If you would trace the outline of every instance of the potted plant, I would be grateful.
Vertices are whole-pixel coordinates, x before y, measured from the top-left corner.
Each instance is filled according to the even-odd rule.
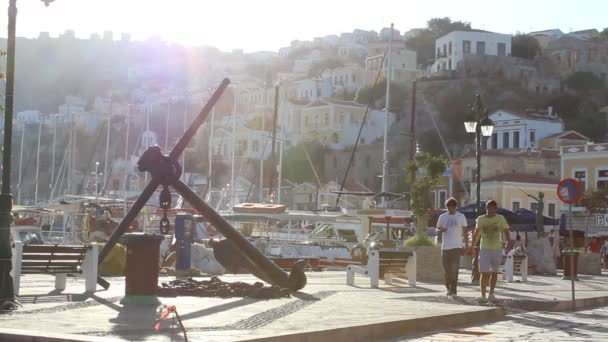
[[[441,175],[445,172],[447,165],[447,160],[441,156],[432,156],[426,153],[419,153],[416,157],[407,167],[408,182],[410,193],[410,209],[414,215],[416,231],[413,237],[405,241],[405,246],[410,247],[417,252],[416,264],[417,272],[417,278],[422,281],[427,281],[432,282],[439,281],[443,281],[443,275],[440,249],[436,246],[434,242],[427,234],[429,215],[434,206],[431,195],[431,191],[437,184]]]

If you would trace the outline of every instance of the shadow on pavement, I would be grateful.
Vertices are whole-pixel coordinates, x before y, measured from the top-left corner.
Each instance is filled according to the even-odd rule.
[[[513,321],[519,324],[546,329],[557,329],[561,330],[571,326],[573,329],[567,329],[567,333],[571,335],[571,337],[579,337],[593,339],[594,333],[608,333],[608,327],[602,325],[585,323],[579,321],[573,322],[567,317],[573,313],[566,313],[559,315],[560,317],[553,318],[529,313],[531,314],[522,314],[512,317]]]
[[[250,298],[243,298],[238,300],[215,306],[207,308],[197,311],[181,315],[180,316],[183,321],[196,318],[214,314],[225,311],[233,309],[247,305],[255,303],[262,300]]]

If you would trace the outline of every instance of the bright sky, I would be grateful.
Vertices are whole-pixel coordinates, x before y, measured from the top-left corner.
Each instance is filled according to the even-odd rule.
[[[18,0],[17,36],[36,37],[40,31],[48,31],[53,37],[69,29],[75,30],[77,37],[88,38],[92,32],[102,34],[104,30],[112,30],[116,40],[124,32],[130,33],[135,40],[142,40],[152,35],[159,35],[165,40],[190,46],[209,45],[228,51],[235,48],[241,48],[248,52],[262,50],[275,50],[289,44],[293,39],[310,40],[314,37],[352,31],[356,28],[378,31],[394,22],[396,28],[403,32],[410,28],[423,27],[429,18],[447,16],[455,20],[469,21],[476,28],[503,33],[559,28],[565,32],[591,28],[602,29],[607,26],[608,0],[511,0],[507,1],[477,0],[437,0],[433,1],[399,0],[232,0],[56,0],[47,8],[40,0]],[[0,34],[6,38],[7,18],[5,14],[8,0],[0,1]]]

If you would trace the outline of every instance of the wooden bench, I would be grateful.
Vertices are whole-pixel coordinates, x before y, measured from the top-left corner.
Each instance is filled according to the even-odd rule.
[[[373,250],[368,256],[367,264],[363,266],[351,265],[347,266],[347,285],[354,286],[354,277],[355,273],[370,277],[370,284],[372,288],[378,288],[379,284],[379,279],[384,279],[385,283],[391,285],[394,275],[406,273],[409,286],[416,286],[416,253],[404,251],[379,251]]]
[[[85,279],[85,286],[86,292],[95,292],[97,283],[98,263],[98,247],[96,243],[88,245],[25,245],[20,241],[13,242],[13,278],[15,294],[19,295],[20,279],[22,274],[50,274],[55,276],[55,289],[61,291],[66,289],[67,274],[81,274]]]
[[[521,255],[517,255],[510,253],[506,257],[505,262],[502,268],[502,276],[503,280],[510,282],[514,282],[514,273],[516,272],[520,274],[522,278],[522,282],[526,282],[528,273],[528,258],[526,254]]]

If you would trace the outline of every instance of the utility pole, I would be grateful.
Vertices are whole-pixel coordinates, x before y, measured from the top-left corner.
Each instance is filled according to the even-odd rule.
[[[412,99],[411,112],[410,135],[410,143],[409,160],[410,162],[414,160],[416,148],[415,126],[416,112],[416,82],[414,79],[412,86]]]
[[[271,158],[272,172],[270,180],[269,189],[269,195],[272,195],[274,192],[274,180],[276,177],[277,172],[275,156],[276,133],[278,112],[279,87],[278,85],[277,85],[275,88],[274,111],[273,114],[273,131],[272,135],[271,154]]]
[[[8,19],[7,57],[6,72],[5,100],[4,123],[4,139],[2,159],[2,182],[0,198],[0,305],[8,304],[8,309],[17,308],[14,302],[16,298],[13,286],[13,280],[10,273],[12,268],[12,259],[10,227],[11,223],[12,199],[10,183],[11,181],[11,162],[12,140],[14,78],[15,56],[16,17],[17,13],[16,0],[9,0]]]
[[[391,23],[391,28],[390,33],[388,50],[387,73],[386,81],[387,83],[386,88],[386,92],[385,99],[386,97],[385,108],[385,124],[384,131],[383,154],[382,181],[381,190],[383,193],[387,192],[388,163],[387,156],[387,151],[388,123],[389,112],[390,102],[390,83],[392,76],[392,64],[391,64],[393,29],[394,25],[395,24]],[[386,208],[386,198],[383,194],[382,199],[382,207]]]

